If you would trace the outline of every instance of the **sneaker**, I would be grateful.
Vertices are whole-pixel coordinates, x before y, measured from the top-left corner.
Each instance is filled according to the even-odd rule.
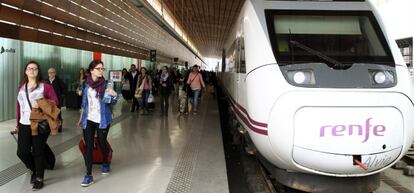
[[[36,179],[33,184],[32,191],[36,191],[41,189],[42,188],[44,184],[43,185],[43,180]]]
[[[106,164],[102,164],[101,170],[102,172],[102,174],[109,174],[110,170],[110,166],[107,162]]]
[[[82,187],[87,187],[93,184],[94,183],[93,180],[93,176],[86,175],[84,178],[82,183],[81,184]]]

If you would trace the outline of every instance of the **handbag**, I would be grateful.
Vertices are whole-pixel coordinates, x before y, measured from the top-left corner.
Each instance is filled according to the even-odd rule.
[[[141,87],[137,89],[134,96],[136,96],[134,97],[138,99],[142,98],[142,93],[143,89]]]
[[[132,88],[130,88],[130,84],[128,79],[124,79],[122,82],[122,90],[124,90],[128,91]]]
[[[146,77],[145,77],[139,86],[136,90],[135,94],[134,96],[138,99],[142,98],[142,94],[144,87],[144,82]]]
[[[154,97],[152,93],[150,93],[148,97],[147,103],[153,103],[154,101]]]
[[[190,84],[185,84],[185,89],[184,89],[187,95],[187,97],[192,98],[193,96],[193,94]]]
[[[38,123],[38,132],[41,134],[49,134],[51,131],[49,124],[47,121],[48,120],[43,120],[39,122]],[[30,109],[32,109],[32,106],[29,98],[27,84],[26,82],[25,89],[26,96]]]
[[[47,121],[48,120],[44,120],[40,122],[38,122],[38,132],[42,134],[47,134],[51,132],[50,126],[49,125]]]
[[[80,87],[80,86],[76,88],[76,93],[78,96],[82,96],[82,89]]]

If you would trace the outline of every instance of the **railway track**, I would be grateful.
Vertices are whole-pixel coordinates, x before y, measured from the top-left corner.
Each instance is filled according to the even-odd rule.
[[[414,159],[414,143],[413,143],[410,149],[409,149],[407,154],[406,155],[408,158],[413,159]]]
[[[413,143],[407,153],[403,159],[408,165],[414,166],[414,143]]]

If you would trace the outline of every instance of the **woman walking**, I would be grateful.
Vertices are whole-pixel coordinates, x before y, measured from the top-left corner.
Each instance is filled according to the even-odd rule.
[[[25,65],[23,79],[20,83],[17,98],[17,107],[16,112],[18,139],[17,155],[25,165],[31,172],[31,184],[33,184],[32,190],[36,191],[42,188],[44,184],[43,184],[45,165],[45,151],[50,130],[46,130],[40,133],[38,123],[35,127],[31,127],[32,123],[30,119],[33,111],[38,111],[40,99],[49,99],[55,107],[58,105],[58,99],[52,86],[41,82],[42,79],[40,69],[40,65],[34,61],[30,61]]]
[[[202,88],[205,88],[205,85],[201,73],[199,73],[198,68],[199,70],[198,65],[194,65],[192,68],[192,71],[189,75],[187,82],[187,84],[189,84],[191,88],[192,94],[193,92],[191,99],[190,99],[192,107],[192,111],[195,115],[197,113],[198,99],[198,97]]]
[[[85,87],[83,89],[81,117],[78,122],[78,127],[83,127],[83,137],[86,147],[85,163],[86,167],[86,174],[81,184],[84,188],[94,183],[92,174],[93,150],[95,131],[97,131],[99,143],[103,156],[103,163],[101,167],[102,174],[108,174],[110,171],[110,166],[108,160],[109,151],[106,144],[108,132],[112,119],[112,110],[111,106],[117,102],[119,98],[114,90],[110,88],[106,88],[106,82],[103,76],[105,70],[103,62],[98,60],[94,60],[89,64]],[[110,103],[105,103],[107,97],[110,97]]]
[[[141,115],[148,114],[148,98],[150,94],[152,87],[152,80],[150,76],[149,74],[148,76],[147,69],[143,67],[140,70],[140,74],[138,78],[138,82],[135,95],[140,95],[141,97],[141,106],[142,108]]]
[[[169,98],[170,94],[174,87],[173,77],[169,74],[168,67],[164,66],[163,68],[162,66],[162,71],[160,77],[160,85],[161,107],[161,115],[164,116],[162,115],[168,116]]]
[[[129,102],[132,98],[131,90],[130,81],[128,77],[128,72],[126,68],[123,68],[122,71],[122,80],[121,84],[122,90],[121,92],[124,99]]]

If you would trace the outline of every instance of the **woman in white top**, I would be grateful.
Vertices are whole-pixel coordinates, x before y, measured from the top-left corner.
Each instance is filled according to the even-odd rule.
[[[37,132],[37,134],[33,133],[31,127],[30,115],[31,115],[32,108],[38,108],[37,100],[43,98],[53,100],[57,106],[58,104],[58,99],[51,85],[41,82],[42,79],[40,69],[40,65],[34,61],[29,61],[24,68],[24,75],[23,79],[20,83],[17,98],[16,118],[17,122],[18,140],[17,155],[29,170],[31,170],[31,182],[33,185],[32,190],[38,190],[43,187],[45,152],[46,145],[49,133],[43,133]],[[27,96],[26,93],[26,87],[27,89]],[[29,104],[28,97],[30,101]]]
[[[105,70],[103,62],[98,60],[95,60],[90,63],[88,70],[85,87],[83,88],[82,95],[82,110],[78,125],[78,126],[83,128],[83,136],[85,143],[86,154],[85,156],[86,174],[80,186],[86,187],[93,184],[92,170],[93,156],[93,150],[95,131],[97,131],[100,149],[101,149],[103,156],[103,163],[101,168],[102,174],[107,174],[110,172],[109,157],[109,150],[106,144],[107,142],[106,138],[107,138],[109,128],[112,121],[112,110],[111,105],[114,105],[119,99],[116,92],[111,88],[106,88],[106,82],[103,76]],[[106,98],[109,97],[109,103],[106,103]]]

